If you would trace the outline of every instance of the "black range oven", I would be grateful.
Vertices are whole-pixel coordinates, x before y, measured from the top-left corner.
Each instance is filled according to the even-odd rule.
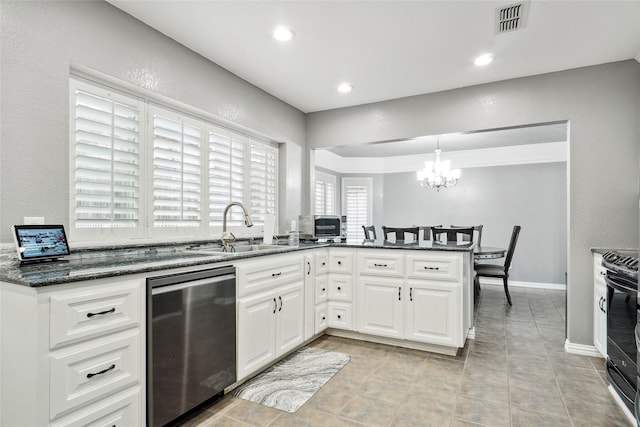
[[[607,287],[607,351],[606,372],[611,385],[632,413],[635,414],[635,403],[638,390],[638,348],[636,344],[636,327],[640,318],[638,310],[639,304],[637,275],[638,259],[637,252],[610,251],[603,254],[602,266],[606,268],[605,280]]]

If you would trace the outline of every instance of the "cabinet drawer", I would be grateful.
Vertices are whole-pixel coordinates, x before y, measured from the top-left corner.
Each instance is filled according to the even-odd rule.
[[[404,256],[396,251],[372,250],[374,251],[359,251],[357,258],[358,273],[361,274],[391,277],[404,277]]]
[[[256,261],[252,261],[239,264],[237,268],[238,292],[239,297],[260,291],[264,291],[274,287],[299,281],[304,279],[303,259],[300,255],[288,256],[276,255],[278,256],[268,256]]]
[[[352,274],[353,270],[353,250],[336,250],[332,248],[329,253],[329,272],[338,273]]]
[[[51,424],[51,427],[101,427],[105,426],[122,427],[140,425],[140,421],[141,413],[140,409],[141,393],[141,388],[137,386],[120,393],[114,395],[102,400],[97,403],[83,408]]]
[[[81,290],[63,291],[50,295],[50,347],[55,348],[65,344],[99,335],[118,329],[139,325],[141,320],[141,295],[143,284],[139,281],[133,281],[106,289],[98,289],[88,286]]]
[[[315,307],[315,320],[314,327],[315,325],[314,333],[316,334],[320,333],[325,330],[328,326],[328,305],[326,302]]]
[[[462,281],[461,257],[457,254],[445,254],[441,255],[433,254],[427,255],[405,255],[406,262],[407,278],[453,281]]]
[[[318,275],[325,274],[328,272],[329,268],[328,254],[328,250],[322,250],[324,251],[314,253],[314,258],[315,274]]]
[[[316,278],[314,286],[315,288],[314,304],[319,304],[327,301],[328,297],[328,276],[323,276],[325,277],[320,277]]]
[[[353,280],[351,275],[337,274],[329,274],[328,285],[328,296],[329,300],[336,301],[340,301],[351,302],[353,298],[353,287],[352,282]]]
[[[335,328],[353,330],[352,315],[352,303],[330,302],[328,304],[328,327]]]
[[[138,383],[140,379],[140,339],[139,330],[135,329],[85,342],[81,344],[50,354],[50,415],[52,419],[78,406],[98,399],[126,386]]]

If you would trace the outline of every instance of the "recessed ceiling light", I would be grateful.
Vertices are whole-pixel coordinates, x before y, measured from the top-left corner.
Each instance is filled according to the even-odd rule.
[[[342,83],[337,86],[337,90],[341,93],[348,93],[352,91],[354,86],[349,83],[345,82]]]
[[[274,38],[279,41],[288,41],[292,39],[294,37],[295,33],[289,28],[285,26],[279,26],[274,30],[273,35]]]
[[[477,66],[483,66],[487,65],[492,62],[495,58],[493,54],[484,54],[479,56],[474,60],[474,64]]]

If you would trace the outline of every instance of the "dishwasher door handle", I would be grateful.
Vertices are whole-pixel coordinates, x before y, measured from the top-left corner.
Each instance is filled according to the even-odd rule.
[[[218,276],[214,276],[204,279],[182,283],[177,284],[153,287],[151,293],[153,295],[158,295],[166,293],[199,286],[231,280],[235,282],[235,274],[225,274]]]

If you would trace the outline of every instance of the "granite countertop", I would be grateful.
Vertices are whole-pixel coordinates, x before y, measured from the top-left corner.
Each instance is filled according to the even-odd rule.
[[[629,252],[633,253],[633,252],[637,253],[639,249],[635,248],[610,248],[592,247],[590,249],[592,253],[604,254],[605,252],[610,251]]]
[[[213,264],[229,264],[236,260],[329,246],[336,247],[427,250],[467,252],[473,251],[474,244],[442,244],[429,241],[416,243],[393,242],[381,240],[351,241],[336,243],[301,242],[298,246],[268,245],[267,249],[239,252],[249,246],[248,242],[238,242],[238,253],[221,253],[218,244],[195,242],[184,244],[140,245],[95,248],[73,249],[71,255],[59,260],[20,265],[14,248],[0,248],[0,281],[30,287],[39,287],[73,282],[151,272],[157,272],[169,269],[196,266],[205,266]]]

